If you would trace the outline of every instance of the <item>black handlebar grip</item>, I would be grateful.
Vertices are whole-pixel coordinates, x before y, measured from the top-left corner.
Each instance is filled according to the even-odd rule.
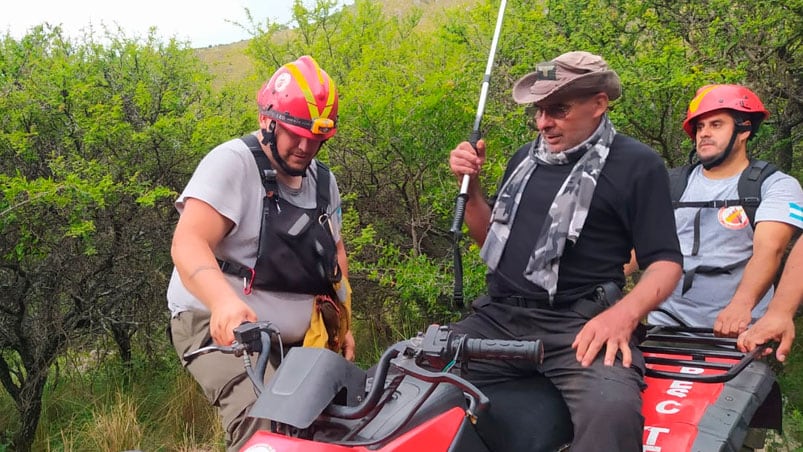
[[[463,345],[463,352],[465,357],[469,359],[522,359],[538,363],[542,363],[544,354],[543,345],[541,340],[527,341],[501,340],[467,338]]]
[[[468,140],[469,142],[475,150],[476,151],[478,142],[482,137],[481,131],[476,129],[472,131]]]
[[[450,231],[452,233],[459,237],[462,231],[462,226],[464,218],[465,212],[468,196],[466,193],[460,193],[456,199],[456,204],[455,213]]]

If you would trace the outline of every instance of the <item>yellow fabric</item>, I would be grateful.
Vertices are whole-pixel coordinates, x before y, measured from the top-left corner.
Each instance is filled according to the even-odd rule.
[[[338,340],[339,348],[344,344],[346,332],[350,330],[351,324],[351,315],[352,311],[351,306],[352,289],[347,279],[343,278],[340,282],[333,284],[338,296],[338,304],[341,309],[340,316],[340,327],[338,331]],[[310,347],[327,348],[329,337],[317,302],[313,307],[310,322],[310,326],[305,335],[303,343],[303,347]],[[338,353],[342,351],[339,349],[334,351]]]

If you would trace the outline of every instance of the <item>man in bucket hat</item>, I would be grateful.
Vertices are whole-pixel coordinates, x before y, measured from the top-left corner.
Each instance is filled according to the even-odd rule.
[[[479,176],[486,154],[486,143],[480,139],[475,150],[468,141],[460,144],[450,153],[450,168],[459,177],[470,175],[465,220],[472,238],[482,246],[481,256],[488,266],[486,277],[489,294],[472,302],[472,314],[453,325],[456,331],[476,337],[504,339],[542,339],[546,353],[543,365],[521,362],[471,364],[466,376],[480,386],[509,380],[547,378],[561,391],[573,423],[572,451],[638,451],[642,450],[643,418],[641,412],[644,363],[633,334],[641,319],[669,295],[680,277],[682,259],[674,227],[667,172],[661,159],[649,146],[616,132],[607,115],[609,102],[622,95],[619,77],[600,56],[576,50],[537,65],[536,70],[520,79],[513,88],[513,100],[526,105],[539,134],[511,157],[496,195],[486,202]],[[631,247],[646,270],[638,284],[625,296],[620,295],[625,282],[623,266],[629,259]],[[508,450],[528,450],[526,438],[518,442],[511,438]],[[532,435],[526,426],[518,436]],[[522,422],[538,422],[531,417]]]

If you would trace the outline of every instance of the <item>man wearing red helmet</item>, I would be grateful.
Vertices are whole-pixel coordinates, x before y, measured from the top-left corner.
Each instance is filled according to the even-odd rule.
[[[323,143],[336,133],[338,97],[334,82],[310,56],[304,56],[279,68],[257,94],[259,131],[219,145],[203,158],[175,205],[181,214],[173,237],[171,254],[175,265],[167,293],[171,318],[171,338],[179,356],[214,342],[225,345],[233,343],[233,330],[243,322],[270,321],[279,331],[286,350],[289,345],[325,345],[354,359],[354,341],[349,328],[350,306],[345,249],[340,235],[341,225],[340,194],[333,174],[315,158]],[[213,352],[184,363],[213,405],[218,407],[229,450],[238,450],[257,430],[269,428],[268,421],[247,417],[248,410],[255,401],[254,389],[245,372],[241,357]],[[333,330],[316,331],[311,340],[310,335],[325,309],[334,309],[339,315]]]
[[[676,226],[684,258],[684,277],[658,312],[649,315],[649,324],[684,325],[712,328],[719,335],[736,336],[765,313],[773,294],[772,285],[788,243],[796,230],[803,228],[803,193],[797,180],[779,171],[768,172],[760,186],[760,196],[746,198],[739,187],[752,171],[757,176],[772,166],[748,158],[747,144],[769,114],[756,94],[741,85],[710,85],[700,88],[689,106],[683,128],[694,142],[694,154],[700,163],[685,167],[684,177],[671,177],[674,186],[683,190],[675,205]]]

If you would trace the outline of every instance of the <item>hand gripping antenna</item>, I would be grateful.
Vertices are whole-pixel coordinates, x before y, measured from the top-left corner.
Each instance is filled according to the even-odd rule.
[[[455,307],[459,309],[464,308],[462,273],[463,273],[460,243],[462,236],[462,225],[464,218],[465,210],[468,199],[469,175],[463,175],[460,191],[456,199],[455,213],[453,223],[450,231],[453,236],[454,264],[454,291],[453,298]],[[477,111],[469,141],[476,150],[476,143],[481,139],[481,121],[484,111],[490,82],[490,78],[506,6],[506,0],[502,0],[500,5],[488,59],[482,83]]]

